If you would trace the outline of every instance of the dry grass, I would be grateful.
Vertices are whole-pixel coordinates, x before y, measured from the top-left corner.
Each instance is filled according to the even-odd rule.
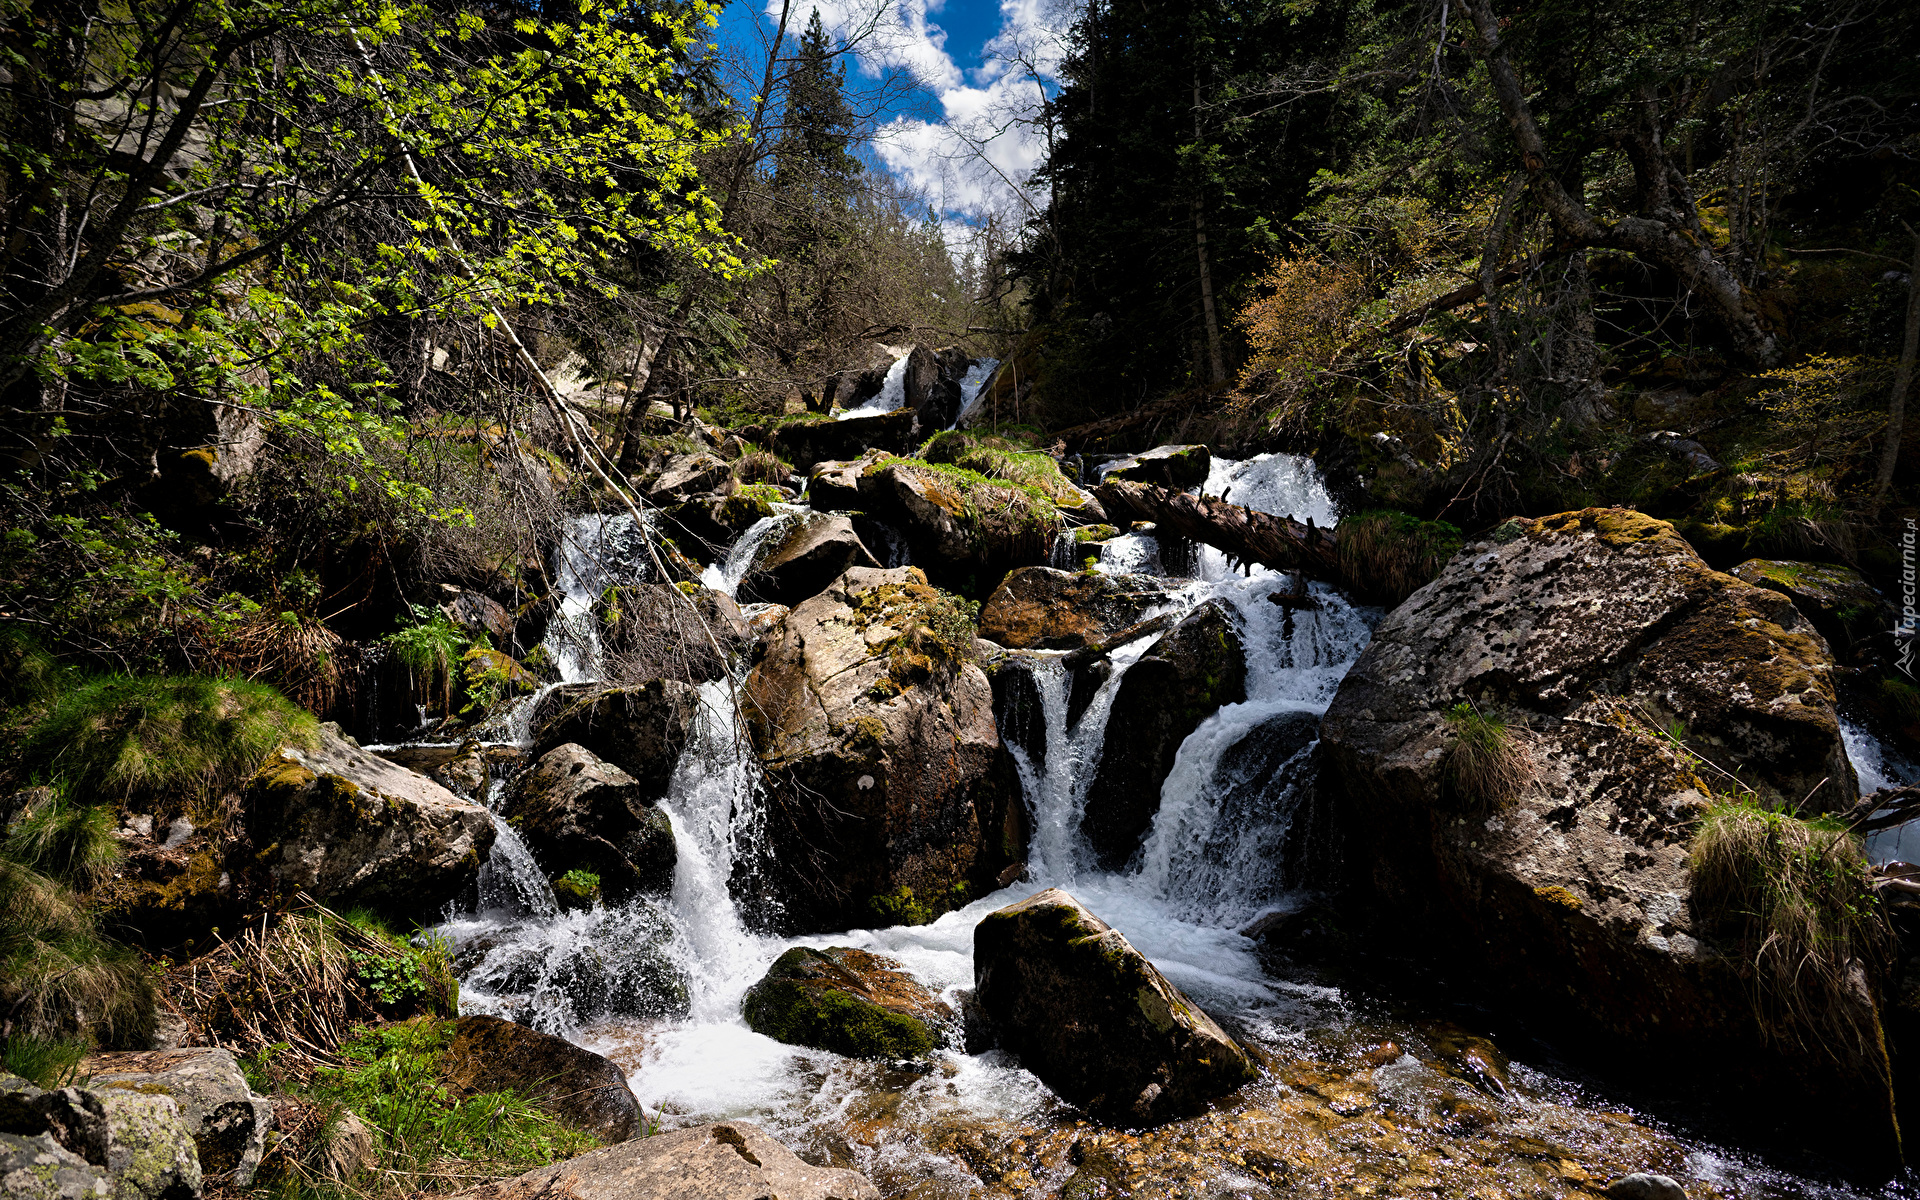
[[[1351,587],[1367,600],[1395,606],[1435,578],[1464,542],[1460,530],[1446,523],[1422,521],[1399,511],[1360,512],[1341,520],[1337,527],[1337,552],[1341,570]]]
[[[792,477],[794,470],[785,462],[768,450],[754,450],[745,454],[734,463],[733,474],[743,484],[761,483],[765,484],[786,485]]]
[[[1533,776],[1533,764],[1525,746],[1523,734],[1513,729],[1504,714],[1494,709],[1482,709],[1470,702],[1462,702],[1449,709],[1444,718],[1453,740],[1446,759],[1446,778],[1458,798],[1491,811],[1514,801]]]
[[[319,620],[289,612],[275,614],[262,612],[249,619],[229,637],[224,647],[236,674],[274,684],[292,702],[311,712],[324,714],[334,709],[347,694],[350,679],[342,669],[340,653],[344,640]]]
[[[0,857],[0,1036],[59,1040],[96,1040],[111,1045],[138,1045],[150,1034],[154,1023],[154,992],[152,979],[135,953],[101,936],[79,898],[69,887],[16,861]]]
[[[1862,844],[1843,824],[1827,818],[1802,819],[1763,808],[1751,800],[1722,797],[1709,806],[1692,840],[1693,899],[1722,930],[1737,939],[1757,1019],[1766,1036],[1852,1065],[1883,1063],[1869,980],[1892,957],[1892,933],[1874,891]]]

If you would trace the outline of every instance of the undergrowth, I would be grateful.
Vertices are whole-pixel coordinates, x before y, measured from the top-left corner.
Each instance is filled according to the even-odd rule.
[[[1055,460],[1045,453],[1023,449],[1016,443],[1003,437],[948,430],[936,433],[920,447],[920,460],[936,466],[948,464],[977,473],[981,477],[1021,487],[1058,505],[1077,508],[1083,497],[1065,478]]]
[[[1861,842],[1841,820],[1827,816],[1800,818],[1761,806],[1753,798],[1719,795],[1709,804],[1694,835],[1690,855],[1694,899],[1714,926],[1735,938],[1759,1025],[1767,1037],[1852,1064],[1881,1061],[1867,975],[1889,959],[1892,935],[1876,895]]]
[[[1443,522],[1423,521],[1402,512],[1381,510],[1357,513],[1342,519],[1337,525],[1337,555],[1343,575],[1370,600],[1396,605],[1433,579],[1464,543],[1460,529]]]
[[[412,621],[382,639],[398,661],[412,675],[417,691],[424,696],[438,693],[442,710],[451,711],[454,687],[458,680],[454,666],[470,648],[492,649],[491,645],[477,640],[438,609],[423,605],[413,605]]]

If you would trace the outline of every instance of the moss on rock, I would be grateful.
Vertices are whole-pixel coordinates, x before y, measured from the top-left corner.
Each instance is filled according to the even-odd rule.
[[[852,948],[834,947],[822,950],[796,946],[777,959],[764,978],[749,991],[742,1010],[750,1028],[784,1043],[808,1046],[858,1058],[921,1058],[947,1042],[943,1026],[953,1015],[932,993],[903,974],[891,960]]]

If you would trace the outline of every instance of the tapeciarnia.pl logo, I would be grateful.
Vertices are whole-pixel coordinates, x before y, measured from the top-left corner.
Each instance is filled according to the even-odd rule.
[[[1917,627],[1920,627],[1920,613],[1916,607],[1916,543],[1918,531],[1915,518],[1907,518],[1902,535],[1902,567],[1901,580],[1902,602],[1901,615],[1893,630],[1898,648],[1898,668],[1910,678],[1914,678]]]

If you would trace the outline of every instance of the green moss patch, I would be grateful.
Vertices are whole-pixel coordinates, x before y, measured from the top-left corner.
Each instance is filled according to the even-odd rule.
[[[747,995],[743,1011],[750,1028],[784,1043],[816,1047],[851,1057],[905,1059],[924,1057],[945,1041],[927,1021],[905,1009],[937,1004],[926,991],[898,974],[887,961],[861,951],[839,948],[820,950],[798,946],[782,955]]]

